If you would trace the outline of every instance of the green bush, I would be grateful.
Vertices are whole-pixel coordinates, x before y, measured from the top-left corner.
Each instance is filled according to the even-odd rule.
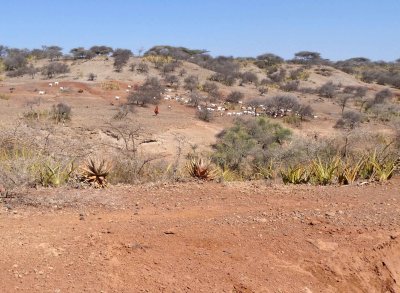
[[[291,132],[278,124],[270,122],[267,118],[260,117],[250,120],[237,120],[233,126],[219,134],[218,140],[214,147],[215,151],[212,157],[214,162],[222,168],[227,168],[238,173],[246,178],[251,178],[254,171],[261,166],[266,166],[271,161],[273,149],[279,148],[282,144],[290,138]]]

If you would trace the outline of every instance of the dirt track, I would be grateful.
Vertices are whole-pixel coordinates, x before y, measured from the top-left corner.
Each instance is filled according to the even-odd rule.
[[[356,187],[323,187],[267,185],[263,183],[208,184],[186,183],[171,185],[148,185],[133,187],[112,187],[107,190],[43,189],[24,192],[14,198],[2,200],[0,216],[1,249],[0,258],[0,292],[216,292],[400,292],[400,177],[387,184]]]

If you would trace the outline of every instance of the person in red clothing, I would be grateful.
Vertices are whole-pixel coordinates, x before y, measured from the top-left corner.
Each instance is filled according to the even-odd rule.
[[[157,116],[159,114],[159,110],[158,105],[157,105],[154,110],[155,115]]]

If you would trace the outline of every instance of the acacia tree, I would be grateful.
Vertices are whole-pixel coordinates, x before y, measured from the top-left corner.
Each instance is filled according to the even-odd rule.
[[[50,60],[50,61],[57,60],[61,57],[63,56],[62,49],[61,47],[53,45],[54,46],[42,46],[42,48],[45,54]]]
[[[341,108],[341,114],[343,115],[345,107],[346,107],[347,103],[351,100],[352,97],[353,96],[348,94],[345,94],[341,95],[338,99],[338,103]]]
[[[93,54],[102,56],[106,56],[110,55],[113,51],[113,48],[107,46],[101,45],[103,46],[93,46],[89,49]]]
[[[320,53],[316,52],[308,51],[302,51],[295,53],[295,57],[294,59],[296,62],[308,64],[314,64],[321,60],[321,58]]]
[[[280,64],[284,62],[284,59],[277,55],[270,53],[267,53],[257,56],[257,61],[254,63],[260,68],[264,68]]]
[[[70,50],[70,52],[73,56],[74,59],[92,59],[94,56],[95,58],[95,53],[90,50],[86,50],[86,49],[82,47],[78,47]]]

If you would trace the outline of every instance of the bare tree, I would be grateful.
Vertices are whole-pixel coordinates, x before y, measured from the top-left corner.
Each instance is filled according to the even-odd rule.
[[[343,117],[344,110],[348,102],[352,99],[352,95],[348,94],[342,94],[338,99],[338,103],[341,108],[341,113]]]

